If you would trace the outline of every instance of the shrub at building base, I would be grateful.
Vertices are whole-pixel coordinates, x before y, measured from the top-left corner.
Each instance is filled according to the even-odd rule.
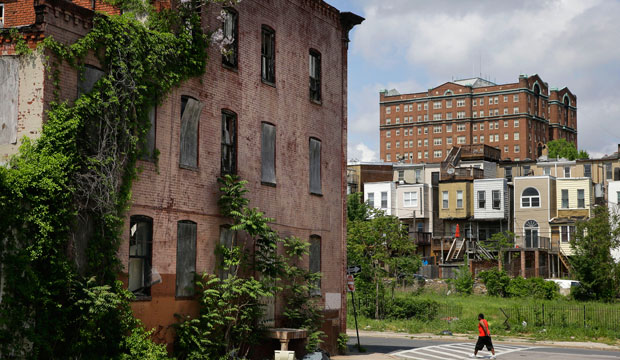
[[[519,276],[511,279],[503,270],[491,269],[493,270],[483,271],[479,275],[487,287],[488,295],[492,296],[525,298],[526,297],[532,297],[538,299],[554,300],[560,296],[558,285],[554,282],[544,280],[540,278],[532,278],[526,279]]]
[[[297,266],[308,253],[309,243],[294,237],[283,238],[268,225],[275,219],[267,218],[258,208],[250,208],[248,199],[244,197],[246,181],[240,181],[237,176],[227,175],[221,179],[220,213],[231,220],[230,228],[240,235],[246,235],[242,244],[218,248],[218,266],[223,279],[213,275],[204,274],[197,283],[200,294],[200,315],[196,318],[178,315],[177,334],[175,350],[178,359],[244,359],[251,353],[251,346],[257,344],[263,335],[260,321],[264,312],[263,299],[278,295],[285,303],[284,313],[284,327],[306,329],[308,333],[306,352],[318,350],[323,333],[319,330],[322,322],[322,314],[316,297],[311,296],[318,290],[319,275]]]

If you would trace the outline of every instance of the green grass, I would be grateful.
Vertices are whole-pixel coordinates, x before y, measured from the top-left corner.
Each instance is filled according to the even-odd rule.
[[[434,293],[423,293],[417,296],[411,293],[399,292],[395,296],[416,296],[420,298],[430,299],[449,306],[463,308],[457,320],[448,321],[439,319],[431,321],[409,320],[379,320],[371,319],[358,315],[359,330],[406,332],[412,334],[427,333],[438,334],[444,330],[449,330],[456,334],[466,334],[473,338],[477,337],[477,317],[479,313],[484,313],[489,323],[491,334],[499,340],[506,337],[521,337],[536,340],[575,341],[592,341],[610,344],[620,344],[620,326],[614,330],[604,325],[583,327],[583,322],[577,322],[566,324],[549,325],[535,324],[533,320],[524,328],[514,314],[509,322],[510,330],[504,325],[505,317],[499,308],[506,310],[519,306],[530,306],[535,309],[539,309],[544,304],[547,309],[556,306],[567,306],[596,308],[602,311],[620,311],[620,304],[615,304],[578,302],[565,299],[546,301],[536,299],[520,298],[501,298],[482,295],[459,296]],[[347,327],[351,329],[355,328],[352,305],[349,296],[348,305]],[[590,323],[594,322],[593,318],[587,317]]]

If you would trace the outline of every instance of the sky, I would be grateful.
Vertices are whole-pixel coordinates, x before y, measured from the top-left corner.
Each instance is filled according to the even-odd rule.
[[[620,140],[620,34],[620,0],[349,0],[324,0],[342,11],[351,11],[367,19],[352,30],[349,51],[348,86],[348,156],[349,160],[368,161],[379,161],[379,90],[396,88],[400,93],[422,92],[449,81],[479,76],[499,84],[517,82],[520,74],[537,74],[552,88],[568,87],[577,97],[578,148],[588,151],[593,158],[617,151]]]

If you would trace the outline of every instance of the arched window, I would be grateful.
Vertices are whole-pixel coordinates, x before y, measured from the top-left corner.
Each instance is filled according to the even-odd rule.
[[[521,201],[521,207],[524,208],[536,207],[540,207],[540,195],[537,189],[536,189],[532,187],[528,187],[522,192]]]
[[[185,297],[194,295],[194,279],[196,268],[196,251],[197,225],[194,221],[182,220],[177,222],[177,238],[176,283],[176,291],[175,293],[177,297]]]
[[[128,278],[128,289],[137,296],[150,296],[151,292],[152,253],[153,231],[153,219],[149,217],[140,215],[135,215],[130,217],[130,232]]]
[[[539,104],[540,88],[537,82],[534,86],[533,90],[534,94],[534,114],[535,116],[539,116]]]
[[[524,224],[525,246],[527,248],[535,248],[539,247],[538,240],[538,236],[539,228],[538,223],[534,220],[529,220]]]
[[[564,125],[568,126],[568,118],[570,102],[570,99],[565,95],[563,100],[564,106]]]

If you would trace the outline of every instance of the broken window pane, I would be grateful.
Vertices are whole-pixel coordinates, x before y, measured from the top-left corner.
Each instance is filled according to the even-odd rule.
[[[177,256],[176,279],[176,296],[190,296],[194,295],[194,277],[196,269],[196,248],[197,226],[195,222],[183,220],[178,222],[177,235]]]
[[[274,84],[275,82],[275,31],[269,27],[263,24],[262,28],[261,59],[261,72],[262,80],[266,82]]]
[[[80,76],[78,80],[78,97],[84,94],[88,93],[92,91],[96,82],[104,75],[104,72],[100,69],[94,66],[90,65],[85,65],[83,72]]]
[[[222,111],[222,125],[221,148],[221,174],[236,174],[236,114],[229,111]]]
[[[226,8],[224,11],[226,12],[226,17],[223,24],[223,30],[224,40],[226,43],[224,47],[225,52],[222,56],[222,62],[226,65],[235,68],[237,67],[238,37],[238,15],[236,11],[230,8]]]
[[[274,184],[276,183],[275,162],[275,151],[276,133],[276,129],[274,125],[266,123],[262,123],[262,139],[261,156],[262,160],[261,175],[261,181],[267,183]]]
[[[17,144],[18,114],[18,100],[19,78],[19,61],[17,57],[11,56],[2,56],[0,59],[0,144]]]
[[[315,194],[322,194],[321,183],[321,141],[314,138],[310,138],[309,149],[309,164],[310,180],[309,178],[310,186],[310,193]]]
[[[314,50],[310,50],[309,60],[310,96],[311,100],[318,102],[322,101],[321,100],[321,57],[320,53]]]
[[[309,243],[310,243],[309,250],[309,272],[314,273],[321,273],[321,237],[317,235],[311,235]],[[311,293],[311,295],[320,295],[321,291],[321,282],[319,278],[316,283],[316,288]]]
[[[130,238],[129,261],[129,269],[128,280],[129,290],[138,296],[150,296],[152,261],[152,218],[145,216],[135,215],[130,217]]]
[[[197,168],[198,164],[198,130],[200,115],[203,105],[202,103],[195,99],[187,96],[182,96],[181,113],[181,128],[180,151],[180,165],[188,167]]]

